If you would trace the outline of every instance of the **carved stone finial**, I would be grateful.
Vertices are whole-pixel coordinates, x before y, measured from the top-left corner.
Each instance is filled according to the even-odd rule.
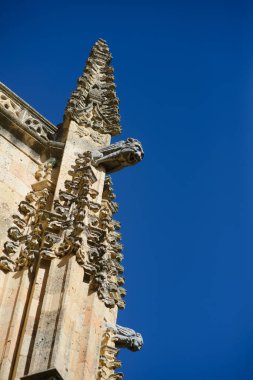
[[[137,163],[142,160],[144,156],[144,152],[141,144],[137,139],[129,138],[125,141],[120,141],[107,147],[102,148],[94,152],[92,157],[94,166],[100,166],[100,165],[104,167],[107,173],[115,172],[127,166],[133,165]]]
[[[116,95],[113,72],[113,68],[110,64],[112,57],[107,44],[104,40],[99,39],[94,45],[87,61],[86,66],[82,75],[78,81],[76,90],[73,91],[65,110],[65,116],[76,121],[80,125],[94,129],[101,133],[106,134],[116,135],[121,132],[119,111],[118,107],[119,101]]]

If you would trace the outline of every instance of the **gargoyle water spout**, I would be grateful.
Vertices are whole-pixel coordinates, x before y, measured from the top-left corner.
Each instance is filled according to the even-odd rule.
[[[141,144],[137,139],[129,138],[125,141],[120,141],[107,147],[102,148],[92,153],[92,159],[94,167],[103,166],[108,174],[120,170],[125,167],[129,166],[134,165],[142,160],[144,156],[144,152]]]
[[[132,351],[137,351],[141,349],[143,345],[143,339],[140,333],[135,332],[133,329],[128,328],[118,325],[113,325],[108,323],[106,327],[114,333],[113,340],[115,342],[115,346],[119,348],[126,348]]]

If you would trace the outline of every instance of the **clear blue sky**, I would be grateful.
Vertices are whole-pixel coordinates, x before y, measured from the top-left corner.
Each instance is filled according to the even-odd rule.
[[[122,221],[123,242],[125,246],[125,268],[127,295],[127,309],[119,312],[119,323],[133,328],[143,333],[145,344],[142,351],[136,354],[122,350],[123,370],[127,380],[253,380],[253,254],[252,245],[253,199],[253,2],[239,1],[128,1],[19,1],[14,1],[1,4],[1,43],[0,80],[55,124],[61,122],[65,104],[80,74],[92,44],[101,37],[107,40],[112,51],[124,133],[118,138],[135,137],[143,141],[146,157],[141,164],[113,175],[120,210],[118,218]]]

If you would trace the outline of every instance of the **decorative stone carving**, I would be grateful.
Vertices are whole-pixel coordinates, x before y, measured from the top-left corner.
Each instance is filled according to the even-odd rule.
[[[49,179],[51,178],[52,168],[54,168],[56,166],[57,160],[54,158],[50,158],[50,159],[46,161],[46,163],[39,165],[39,167],[37,171],[35,173],[35,177],[37,181],[40,181],[45,179]]]
[[[43,213],[46,209],[50,193],[50,188],[52,187],[51,176],[52,170],[56,163],[56,159],[50,159],[45,163],[40,165],[35,175],[38,182],[32,185],[34,190],[27,194],[25,201],[20,201],[19,208],[20,215],[13,215],[13,221],[14,225],[8,230],[8,236],[11,240],[4,243],[4,255],[0,257],[0,269],[7,271],[13,271],[28,267],[32,265],[35,259],[39,254],[40,246],[43,239]]]
[[[98,218],[91,218],[91,222],[89,226],[89,232],[87,241],[90,247],[88,256],[88,260],[84,265],[84,269],[91,277],[90,286],[91,290],[96,291],[99,297],[107,307],[112,308],[117,305],[120,309],[126,307],[123,298],[127,292],[120,286],[124,284],[124,278],[118,275],[123,272],[124,268],[119,264],[124,257],[121,253],[123,246],[119,242],[121,234],[115,230],[119,227],[119,224],[112,219],[112,215],[117,211],[118,207],[117,203],[113,201],[115,195],[112,190],[112,185],[111,178],[107,176],[104,183],[104,187],[101,205]]]
[[[107,323],[107,328],[114,333],[112,339],[115,343],[116,348],[126,348],[130,350],[131,351],[137,351],[141,349],[143,345],[143,339],[140,333],[135,332],[134,330],[129,328],[123,327],[119,325],[112,325]]]
[[[66,121],[60,138],[66,139],[66,147],[59,175],[60,183],[65,180],[64,185],[57,195],[54,191],[57,173],[52,171],[57,161],[53,158],[39,166],[35,174],[36,182],[31,185],[32,189],[18,207],[19,214],[13,216],[13,223],[8,232],[9,240],[5,242],[3,252],[0,258],[0,270],[15,271],[33,266],[33,270],[13,276],[21,290],[17,294],[12,280],[7,280],[7,292],[3,299],[13,304],[14,309],[7,305],[10,318],[5,317],[7,334],[3,338],[4,346],[5,374],[8,367],[22,379],[59,380],[66,377],[75,377],[75,362],[80,376],[95,378],[94,370],[99,348],[101,348],[98,379],[122,380],[123,374],[114,371],[122,365],[116,356],[122,346],[136,352],[143,344],[142,336],[131,329],[112,324],[100,325],[102,314],[112,321],[116,317],[117,309],[125,308],[124,269],[121,263],[123,259],[120,229],[120,223],[113,219],[118,209],[110,177],[104,178],[106,173],[111,173],[138,162],[143,158],[143,150],[139,141],[131,138],[108,146],[111,136],[121,131],[112,67],[110,65],[111,55],[105,41],[99,40],[93,48],[83,74],[79,79],[77,88],[71,96],[65,112]],[[0,85],[0,106],[1,120],[6,121],[6,137],[16,144],[20,138],[26,155],[25,159],[18,157],[18,161],[26,163],[46,154],[51,153],[60,157],[64,144],[53,140],[56,129],[17,97]],[[81,295],[79,312],[86,312],[79,324],[85,322],[84,330],[80,332],[73,318],[68,318],[67,303],[74,301],[76,312]],[[66,168],[68,157],[71,161],[81,146],[77,141],[77,136],[84,139],[84,147],[89,146],[92,152],[87,151],[77,157],[73,166]],[[25,183],[31,178],[8,163],[5,167],[10,167],[11,176],[5,177],[13,183],[13,175]],[[71,259],[71,265],[65,265],[67,260],[61,260],[55,265],[45,265],[44,260],[57,260],[68,254]],[[87,340],[80,350],[75,350],[83,336]],[[70,327],[74,327],[69,348],[67,338]],[[72,259],[82,266],[85,276],[76,268]],[[70,133],[65,133],[70,120],[75,120],[70,126]],[[24,148],[27,142],[31,150]],[[13,131],[13,141],[9,137]],[[73,277],[73,270],[78,275]],[[100,346],[103,330],[104,336]],[[75,150],[70,152],[71,145]],[[70,178],[62,178],[68,174]],[[105,308],[113,308],[111,312]],[[81,280],[79,292],[78,285]]]
[[[74,120],[80,125],[88,127],[103,134],[117,135],[122,131],[119,123],[120,119],[118,105],[119,101],[116,95],[114,82],[113,69],[110,65],[112,57],[108,47],[105,41],[100,38],[95,44],[92,49],[82,76],[79,78],[76,90],[72,94],[67,105],[65,112],[65,116]]]
[[[111,330],[107,329],[103,335],[101,347],[100,352],[100,356],[97,380],[113,380],[111,379],[119,380],[123,380],[123,373],[115,373],[115,370],[121,367],[121,361],[117,359],[117,354],[118,356],[119,351],[116,347],[112,339],[113,333]]]
[[[115,370],[121,367],[121,362],[116,358],[119,352],[119,348],[126,348],[132,351],[137,351],[141,349],[143,345],[143,339],[141,334],[135,332],[134,330],[117,325],[106,323],[105,325],[106,329],[102,339],[100,354],[99,366],[98,371],[97,380],[123,379],[123,373],[115,373]]]
[[[55,126],[48,121],[34,110],[26,103],[0,82],[0,111],[9,115],[15,119],[22,126],[26,129],[28,128],[30,130],[45,141],[53,140],[55,134],[57,130]]]
[[[126,141],[115,144],[110,148],[104,148],[94,155],[89,151],[79,155],[72,170],[70,171],[71,179],[65,181],[65,189],[59,191],[59,197],[54,203],[53,211],[47,211],[47,205],[50,193],[50,176],[56,160],[51,159],[39,167],[35,174],[38,182],[32,186],[34,190],[27,195],[26,200],[20,203],[19,208],[22,218],[18,215],[14,216],[14,225],[8,232],[11,241],[5,243],[5,253],[16,265],[16,269],[28,267],[33,263],[36,257],[51,259],[69,254],[76,255],[77,262],[84,267],[85,274],[89,276],[90,290],[97,292],[98,296],[108,308],[125,308],[124,297],[127,291],[122,287],[125,278],[121,276],[124,270],[121,262],[123,258],[122,251],[123,247],[120,243],[121,235],[118,230],[120,226],[119,222],[113,220],[113,215],[118,209],[118,205],[114,200],[115,196],[113,192],[111,179],[108,175],[105,180],[101,204],[96,203],[98,192],[91,187],[97,180],[92,168],[94,164],[99,165],[106,165],[107,170],[117,170],[142,158],[143,152],[139,142],[131,138]],[[12,268],[11,261],[0,259],[0,266],[5,270]],[[135,158],[131,159],[132,154]]]
[[[112,308],[116,306],[123,309],[125,305],[124,297],[126,292],[122,286],[125,280],[121,275],[124,269],[121,264],[123,257],[121,252],[124,247],[120,243],[121,235],[118,230],[120,226],[119,222],[113,220],[113,215],[118,209],[118,205],[114,200],[115,196],[113,192],[111,179],[108,175],[105,180],[101,204],[96,203],[98,192],[91,187],[96,181],[96,177],[92,169],[94,158],[90,152],[85,152],[76,159],[74,168],[70,173],[73,178],[65,181],[65,189],[59,191],[59,198],[54,203],[53,212],[46,209],[50,193],[49,186],[52,169],[55,164],[55,160],[51,159],[39,167],[34,176],[39,181],[32,187],[39,190],[30,192],[24,201],[20,202],[19,209],[22,216],[15,215],[13,219],[15,225],[8,232],[11,241],[5,243],[5,256],[0,259],[0,267],[5,270],[16,270],[30,266],[37,257],[51,259],[69,254],[76,255],[77,262],[84,267],[85,274],[89,276],[90,290],[95,291],[107,307]],[[138,147],[136,153],[139,159],[143,154],[138,142],[132,140],[115,144],[111,150],[103,148],[103,155],[100,159],[99,164],[105,163],[110,166],[115,159],[118,165],[124,166],[123,161],[129,155]],[[38,184],[43,184],[42,189]]]
[[[137,139],[129,138],[125,141],[120,141],[107,147],[102,148],[96,151],[94,151],[92,156],[93,164],[95,167],[99,166],[103,166],[107,173],[115,172],[127,166],[133,165],[137,163],[143,159],[144,155],[143,149],[141,144]]]
[[[118,206],[113,200],[115,196],[112,191],[111,182],[109,176],[105,181],[101,205],[95,202],[98,192],[91,187],[97,179],[91,167],[96,166],[103,166],[107,172],[112,172],[120,169],[128,165],[133,165],[142,159],[143,155],[142,145],[136,140],[129,139],[98,150],[92,153],[88,152],[78,156],[72,171],[70,171],[72,178],[65,181],[65,189],[59,191],[59,198],[54,203],[54,210],[50,212],[46,210],[52,185],[50,178],[56,161],[53,157],[45,163],[40,165],[35,174],[37,182],[32,185],[33,189],[19,205],[19,211],[22,216],[14,215],[13,220],[15,225],[9,229],[8,234],[11,241],[5,243],[4,252],[16,265],[17,270],[31,265],[37,256],[50,259],[68,254],[75,254],[78,262],[91,277],[90,282],[91,289],[97,292],[99,298],[104,302],[106,306],[111,308],[116,305],[120,308],[125,308],[125,303],[122,299],[127,292],[120,286],[124,284],[124,278],[119,275],[124,271],[120,263],[123,257],[121,253],[123,246],[119,243],[120,235],[117,230],[120,224],[112,219],[113,213],[117,212]],[[6,270],[14,267],[3,256],[0,260],[0,267]]]
[[[79,264],[84,265],[86,256],[84,251],[88,233],[88,227],[85,221],[88,212],[97,213],[100,207],[94,200],[97,196],[98,192],[90,187],[96,181],[96,177],[92,169],[90,152],[86,152],[79,155],[75,161],[75,165],[70,173],[73,178],[65,181],[65,189],[59,191],[59,199],[54,201],[54,210],[51,212],[44,212],[44,237],[41,248],[40,253],[43,258],[51,259],[57,257],[61,257],[68,254],[74,254]]]
[[[8,257],[4,255],[2,256],[0,256],[0,269],[1,269],[8,272],[10,271],[14,271],[16,267],[16,266],[15,262]]]
[[[120,224],[112,219],[112,215],[117,209],[117,205],[114,201],[116,195],[113,193],[111,177],[107,176],[105,180],[99,222],[107,232],[104,244],[106,245],[106,252],[96,258],[96,272],[92,280],[91,284],[96,287],[100,299],[104,302],[107,307],[114,307],[116,304],[120,309],[125,306],[124,302],[122,298],[125,294],[125,290],[120,286],[124,284],[124,278],[118,275],[123,272],[123,268],[120,264],[123,258],[121,251],[123,247],[119,242],[121,237],[119,232]],[[123,373],[115,373],[115,369],[120,368],[122,363],[117,359],[119,348],[127,348],[132,351],[139,351],[143,345],[143,339],[141,334],[135,332],[134,330],[117,325],[106,323],[106,330],[103,337],[100,354],[100,358],[97,378],[98,380],[123,379]]]

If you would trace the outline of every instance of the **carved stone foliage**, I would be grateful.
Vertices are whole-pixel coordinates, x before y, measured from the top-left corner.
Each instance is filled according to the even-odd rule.
[[[54,135],[56,131],[56,127],[54,126],[41,116],[29,106],[21,99],[13,93],[6,87],[0,83],[0,111],[8,114],[16,120],[23,126],[27,128],[46,141],[54,139]]]
[[[39,167],[35,174],[37,181],[33,186],[33,191],[27,195],[26,200],[21,202],[19,206],[20,215],[14,215],[13,220],[14,224],[9,230],[8,234],[10,240],[5,243],[4,251],[5,255],[0,258],[0,267],[5,270],[17,270],[30,266],[36,258],[51,259],[64,256],[68,254],[75,255],[78,263],[84,268],[86,279],[89,283],[90,291],[96,291],[99,297],[108,308],[125,308],[124,298],[126,291],[122,286],[124,282],[122,261],[123,257],[122,252],[123,247],[120,242],[121,236],[119,229],[121,224],[113,219],[113,214],[117,212],[118,206],[114,200],[115,196],[113,192],[111,179],[108,175],[104,182],[104,186],[101,203],[97,203],[98,192],[91,187],[97,180],[93,170],[94,158],[89,151],[79,155],[70,173],[71,178],[65,181],[65,188],[59,192],[58,197],[54,202],[53,209],[47,208],[51,184],[50,179],[52,168],[56,163],[52,159]],[[120,143],[117,149],[113,146],[111,150],[111,156],[106,162],[113,162],[125,149],[129,155],[128,145],[136,147],[139,143],[131,141],[126,143]],[[100,162],[104,164],[105,160]],[[108,152],[105,147],[104,151]]]
[[[119,243],[121,236],[118,230],[120,226],[118,222],[114,221],[112,217],[118,208],[117,203],[113,200],[115,197],[112,190],[110,177],[106,177],[103,191],[101,204],[96,203],[96,199],[99,193],[91,187],[97,180],[92,167],[92,156],[91,152],[85,152],[76,159],[75,164],[71,173],[72,179],[65,181],[65,187],[64,191],[60,191],[59,199],[54,202],[54,212],[43,212],[44,224],[43,240],[41,245],[40,254],[42,258],[50,259],[70,254],[76,255],[77,262],[84,268],[85,275],[89,282],[91,291],[96,291],[99,297],[107,307],[112,308],[116,306],[123,309],[125,305],[123,298],[127,292],[121,287],[124,283],[124,279],[121,275],[123,272],[123,268],[120,263],[124,257],[121,253],[123,246]]]
[[[86,152],[76,158],[75,165],[70,173],[73,178],[65,181],[65,189],[59,193],[59,197],[54,203],[54,208],[53,212],[44,213],[45,222],[44,237],[40,253],[42,258],[50,259],[56,257],[61,257],[68,254],[75,254],[79,264],[84,265],[85,259],[85,248],[87,244],[88,227],[87,222],[88,214],[97,212],[100,206],[94,200],[97,196],[98,192],[90,187],[97,180],[91,166],[91,152]]]
[[[43,234],[43,214],[46,209],[50,193],[52,187],[52,183],[50,179],[52,170],[56,163],[55,159],[49,159],[46,163],[39,166],[38,170],[35,174],[37,181],[33,186],[32,184],[33,191],[27,194],[25,200],[20,202],[19,207],[19,214],[13,216],[13,225],[8,231],[9,240],[4,243],[4,253],[0,258],[0,269],[7,271],[13,271],[28,267],[33,263],[39,252]]]
[[[112,308],[117,305],[120,309],[125,307],[124,297],[127,291],[121,286],[125,283],[122,274],[124,269],[121,264],[123,257],[122,252],[121,235],[119,231],[120,224],[113,220],[113,214],[117,212],[118,206],[114,200],[115,196],[112,190],[111,178],[106,176],[101,204],[96,203],[98,192],[91,187],[97,180],[93,169],[91,152],[85,152],[84,154],[80,154],[76,160],[71,172],[71,178],[65,181],[65,190],[60,190],[58,199],[54,201],[53,211],[47,208],[50,191],[50,177],[55,161],[51,160],[39,167],[35,174],[38,182],[33,185],[33,189],[19,205],[20,215],[13,215],[14,224],[8,231],[9,239],[4,246],[4,254],[0,259],[0,267],[4,270],[17,270],[28,267],[34,262],[36,257],[51,259],[69,254],[76,255],[77,262],[84,268],[85,274],[89,278],[90,290],[95,291],[107,307]]]
[[[114,144],[109,145],[109,146],[101,148],[98,150],[93,152],[93,156],[92,157],[94,166],[100,166],[100,165],[104,167],[107,173],[115,172],[127,166],[133,165],[141,161],[144,156],[144,152],[141,144],[137,139],[129,138],[125,141],[120,141]]]
[[[108,175],[105,180],[101,206],[99,212],[99,219],[90,219],[88,241],[89,246],[88,259],[84,266],[86,272],[90,273],[91,277],[90,286],[92,290],[96,290],[99,298],[104,302],[107,307],[112,308],[117,305],[120,309],[125,307],[125,302],[123,299],[126,293],[125,289],[121,287],[124,283],[124,277],[121,276],[124,270],[121,264],[120,264],[123,258],[122,252],[123,247],[120,243],[121,235],[118,231],[120,226],[119,222],[113,220],[113,215],[118,209],[117,203],[113,201],[115,197],[112,190],[112,184],[111,179]]]
[[[111,330],[107,329],[103,335],[101,347],[100,352],[100,356],[97,380],[123,380],[123,373],[121,372],[115,373],[115,370],[121,367],[122,363],[117,358],[119,351],[115,346],[113,339],[114,334]]]
[[[118,105],[119,101],[116,95],[114,80],[113,69],[110,65],[112,57],[108,47],[105,41],[100,38],[93,47],[86,63],[86,66],[82,75],[79,79],[76,90],[74,90],[70,98],[65,111],[65,116],[69,117],[76,121],[79,125],[83,125],[99,132],[113,135],[117,135],[122,131],[119,123],[120,119]]]
[[[109,324],[107,322],[105,332],[103,336],[100,352],[100,356],[97,380],[107,380],[116,379],[120,380],[123,379],[123,372],[115,373],[115,370],[121,367],[121,362],[116,358],[119,352],[119,348],[126,348],[132,351],[137,351],[141,349],[143,345],[143,340],[141,334],[137,333],[133,330],[122,326]]]

